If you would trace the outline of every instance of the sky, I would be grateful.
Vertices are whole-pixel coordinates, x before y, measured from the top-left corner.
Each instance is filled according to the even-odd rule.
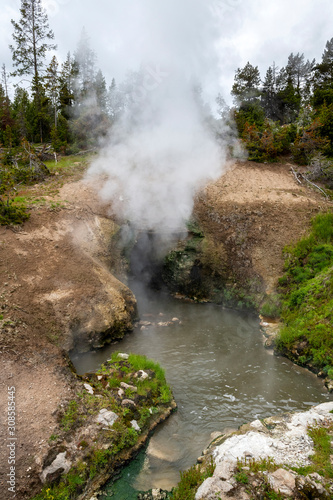
[[[83,27],[88,33],[92,47],[98,56],[97,65],[105,75],[108,85],[114,76],[117,82],[123,80],[128,70],[138,68],[147,54],[158,63],[167,57],[166,42],[174,45],[171,55],[177,47],[185,63],[193,55],[186,51],[186,39],[195,45],[194,50],[200,50],[201,36],[206,38],[202,45],[207,57],[198,59],[207,61],[205,66],[195,69],[202,72],[208,92],[212,95],[221,92],[230,103],[230,92],[236,69],[245,65],[248,61],[259,68],[263,79],[268,67],[275,61],[278,68],[285,67],[289,53],[304,53],[306,59],[320,60],[327,41],[333,37],[333,1],[327,0],[211,0],[212,17],[207,23],[204,19],[200,32],[200,8],[196,7],[202,0],[179,0],[175,2],[164,0],[94,0],[42,0],[48,14],[50,26],[53,30],[58,47],[57,54],[60,61],[64,60],[68,51],[74,53]],[[1,35],[0,64],[5,63],[8,70],[12,70],[11,53],[8,47],[12,40],[12,30],[11,19],[19,20],[20,0],[1,0],[0,31]]]

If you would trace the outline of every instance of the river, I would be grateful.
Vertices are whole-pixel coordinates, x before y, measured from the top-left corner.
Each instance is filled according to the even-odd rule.
[[[310,406],[332,399],[316,376],[281,357],[277,357],[264,347],[258,318],[252,314],[227,309],[211,304],[196,304],[172,298],[167,293],[149,290],[140,283],[134,281],[129,284],[136,296],[141,320],[152,324],[144,326],[139,325],[121,341],[96,352],[71,357],[79,375],[96,369],[115,351],[139,353],[157,361],[162,365],[178,406],[178,411],[156,430],[143,457],[124,474],[119,487],[122,492],[129,485],[126,500],[131,498],[129,491],[157,488],[170,489],[179,481],[179,472],[192,465],[210,441],[212,432],[237,427],[245,422],[287,411],[306,409]],[[123,492],[111,497],[121,500]]]

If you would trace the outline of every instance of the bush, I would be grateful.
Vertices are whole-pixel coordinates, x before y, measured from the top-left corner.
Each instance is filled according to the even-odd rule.
[[[30,215],[26,210],[26,207],[23,205],[16,205],[10,198],[5,201],[0,197],[0,225],[22,224],[24,222],[29,219]]]
[[[292,155],[295,162],[300,165],[307,165],[310,161],[315,152],[319,151],[324,150],[328,147],[329,141],[326,137],[321,135],[321,129],[323,125],[317,117],[311,124],[308,128],[300,130],[295,140],[294,144],[291,148]]]
[[[249,160],[259,161],[263,162],[277,160],[278,155],[286,153],[290,151],[290,146],[295,134],[295,127],[291,125],[282,127],[276,123],[266,120],[262,129],[259,129],[256,124],[252,124],[246,123],[242,135],[242,139],[249,154]]]

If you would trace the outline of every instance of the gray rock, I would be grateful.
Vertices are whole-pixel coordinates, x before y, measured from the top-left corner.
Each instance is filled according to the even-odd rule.
[[[147,374],[144,370],[143,370],[139,370],[137,373],[136,371],[135,378],[140,378],[138,379],[145,380],[149,378],[148,372]]]
[[[136,407],[136,406],[135,402],[129,399],[124,399],[123,401],[122,399],[121,405],[126,407],[131,408]]]
[[[267,475],[267,478],[272,488],[275,492],[279,492],[286,495],[291,496],[296,486],[296,480],[295,482],[296,475],[284,469],[280,468],[274,472]]]
[[[127,360],[129,358],[129,354],[125,353],[118,353],[118,358],[125,360]]]
[[[141,428],[139,426],[137,421],[135,420],[133,420],[129,423],[131,423],[132,428],[138,432],[141,432]]]
[[[118,391],[118,393],[117,393],[120,398],[123,398],[125,395],[125,393],[123,389],[121,387]]]
[[[221,493],[229,493],[233,489],[233,485],[228,481],[223,481],[217,477],[213,476],[205,480],[202,484],[197,491],[195,496],[195,500],[215,500],[220,496],[221,498]]]
[[[84,383],[84,387],[87,391],[89,394],[93,395],[94,393],[94,391],[91,385],[87,383]]]
[[[218,463],[215,469],[214,475],[223,481],[226,481],[233,477],[234,470],[235,464],[232,462],[225,460],[219,463]]]
[[[136,386],[131,385],[124,383],[126,382],[121,382],[120,385],[120,387],[124,389],[124,390],[128,389],[132,391],[133,392],[137,392],[138,390]]]
[[[97,423],[109,427],[113,426],[117,419],[119,418],[117,414],[113,412],[106,409],[101,409],[97,417],[96,418]]]
[[[67,452],[65,452],[58,454],[54,461],[47,467],[43,470],[41,476],[40,476],[43,483],[52,479],[54,480],[63,473],[67,473],[71,467],[71,463],[66,457]]]

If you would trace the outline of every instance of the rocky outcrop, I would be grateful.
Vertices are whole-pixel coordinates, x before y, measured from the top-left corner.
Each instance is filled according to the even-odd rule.
[[[206,500],[219,498],[223,500],[228,498],[247,499],[253,498],[254,493],[269,488],[281,494],[282,498],[309,498],[328,499],[333,497],[333,481],[324,477],[317,472],[305,468],[312,465],[311,457],[314,453],[314,442],[308,434],[308,430],[311,426],[326,429],[331,436],[333,427],[333,402],[328,402],[312,408],[308,411],[301,413],[290,413],[267,418],[262,421],[257,420],[249,424],[244,425],[237,431],[226,436],[222,435],[213,442],[205,455],[205,460],[212,458],[216,464],[215,472],[212,477],[205,480],[196,493],[195,500]],[[255,463],[261,464],[259,473]],[[329,467],[332,455],[327,459]]]

